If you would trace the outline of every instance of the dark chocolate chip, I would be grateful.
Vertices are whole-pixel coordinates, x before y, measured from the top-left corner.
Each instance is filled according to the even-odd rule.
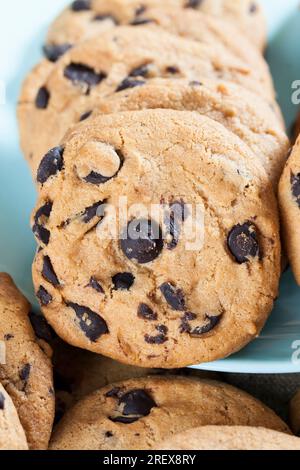
[[[66,67],[64,71],[64,75],[67,79],[71,80],[74,84],[81,83],[87,84],[89,88],[97,85],[106,78],[106,74],[101,72],[97,72],[90,67],[82,64],[75,63],[71,63]]]
[[[105,397],[112,398],[114,398],[119,399],[120,397],[121,392],[121,388],[119,387],[115,387],[105,394]]]
[[[104,319],[98,314],[93,311],[87,307],[81,306],[74,303],[70,302],[66,305],[73,309],[76,315],[79,320],[79,326],[86,336],[91,342],[96,342],[101,336],[109,333],[107,325]]]
[[[103,294],[105,293],[104,290],[96,278],[92,276],[90,279],[89,283],[87,287],[91,287],[92,288],[99,293]]]
[[[300,173],[299,173],[296,175],[295,176],[292,172],[291,174],[291,189],[292,195],[299,208],[300,208]]]
[[[189,85],[193,87],[195,86],[199,87],[197,86],[203,86],[203,83],[199,82],[201,81],[194,80],[190,82],[189,81]]]
[[[145,264],[154,261],[161,253],[163,249],[163,240],[162,231],[159,225],[154,221],[143,219],[135,219],[130,222],[122,235],[121,244],[121,248],[124,254],[128,259],[136,261],[141,264]]]
[[[141,319],[152,321],[156,321],[158,317],[157,313],[152,310],[147,304],[141,303],[138,308],[138,317],[143,318]]]
[[[89,223],[93,218],[97,216],[98,209],[102,206],[106,204],[106,201],[100,201],[85,209],[82,215],[82,219],[85,224]],[[103,218],[105,216],[99,214],[98,216],[99,218]]]
[[[34,224],[32,229],[34,234],[40,241],[46,245],[48,245],[50,238],[50,231],[48,230],[44,227],[42,225]]]
[[[147,11],[147,7],[144,5],[140,5],[140,6],[136,8],[135,13],[136,16],[140,16],[141,15]]]
[[[185,300],[183,291],[180,289],[176,289],[176,287],[170,283],[165,283],[160,286],[160,289],[167,302],[171,307],[173,310],[180,311],[184,311],[185,309]]]
[[[5,341],[9,341],[14,338],[14,335],[12,334],[6,334],[5,336],[4,334],[4,339]]]
[[[119,21],[116,18],[116,17],[111,14],[98,14],[94,16],[93,21],[100,21],[111,20],[115,25],[119,25]]]
[[[53,299],[52,297],[43,286],[40,286],[36,294],[36,295],[42,306],[46,306],[50,304],[51,303]]]
[[[147,77],[147,76],[149,72],[149,64],[144,64],[140,66],[135,68],[130,72],[129,76],[132,77],[138,77],[142,76],[143,77]]]
[[[52,329],[42,314],[33,312],[29,312],[29,319],[30,321],[34,331],[37,338],[41,339],[49,343],[53,338],[55,335],[54,331]]]
[[[110,180],[116,177],[122,168],[124,163],[124,157],[121,151],[117,149],[114,150],[117,154],[120,160],[120,165],[117,171],[114,175],[108,177],[104,176],[97,172],[93,171],[90,172],[86,177],[82,178],[84,182],[90,183],[88,184],[99,185],[104,184]]]
[[[105,436],[106,438],[110,438],[113,437],[113,433],[111,431],[107,431],[106,433],[105,431]]]
[[[50,97],[50,94],[48,90],[45,86],[42,86],[38,91],[35,101],[36,108],[41,109],[46,109],[48,106],[49,101]]]
[[[159,333],[159,334],[155,336],[151,336],[147,334],[145,336],[145,342],[149,344],[153,344],[160,345],[166,342],[168,339],[167,337],[168,329],[166,326],[162,325],[158,325],[157,327],[156,325],[156,329]]]
[[[0,410],[4,410],[5,404],[5,399],[4,395],[0,392]]]
[[[75,12],[79,12],[89,10],[91,9],[91,4],[90,0],[75,0],[71,5],[71,10]]]
[[[112,280],[114,285],[114,289],[117,290],[129,290],[132,286],[134,282],[135,278],[131,273],[125,272],[123,273],[119,273],[114,276],[113,276]]]
[[[40,184],[44,184],[51,176],[54,176],[63,169],[64,162],[63,158],[64,148],[60,146],[52,149],[43,157],[39,166],[37,173],[37,180]]]
[[[257,11],[257,4],[253,2],[249,7],[249,13],[252,14],[256,13]]]
[[[171,241],[167,242],[167,247],[170,251],[177,247],[180,238],[181,230],[181,226],[185,221],[188,215],[188,211],[186,206],[183,201],[177,201],[169,205],[169,210],[165,212],[164,222],[167,228],[167,237],[165,238],[171,237]]]
[[[241,225],[239,224],[233,227],[228,236],[227,242],[229,250],[235,259],[239,264],[242,264],[250,261],[250,258],[255,258],[259,253],[259,245],[257,237],[256,227],[250,222],[247,222]]]
[[[132,417],[118,416],[116,417],[109,417],[110,421],[115,422],[113,423],[127,424],[131,424],[139,420],[141,418],[137,417]]]
[[[174,75],[180,73],[180,71],[178,67],[174,66],[169,66],[166,68],[166,72]]]
[[[137,17],[131,22],[130,23],[131,26],[138,26],[147,24],[151,23],[155,23],[155,21],[154,19],[146,18],[141,18]]]
[[[135,88],[135,87],[144,85],[146,82],[142,80],[132,79],[134,78],[128,77],[122,81],[118,87],[117,86],[116,92],[119,92],[128,89]]]
[[[200,6],[203,1],[204,0],[188,0],[185,5],[185,8],[191,8],[196,9]]]
[[[34,223],[32,229],[33,232],[37,239],[46,245],[48,245],[50,238],[50,231],[48,230],[44,227],[45,219],[47,220],[50,216],[52,209],[53,203],[51,202],[46,202],[43,206],[38,209],[34,217]]]
[[[71,48],[72,48],[72,44],[47,44],[43,46],[43,51],[46,58],[51,62],[55,62]]]
[[[84,113],[83,113],[80,118],[80,122],[81,122],[89,118],[91,115],[93,111],[88,111]]]
[[[206,315],[205,317],[207,321],[205,325],[197,327],[193,329],[191,329],[190,334],[192,336],[200,336],[205,334],[213,330],[219,323],[222,317],[222,315],[216,316],[212,316]]]
[[[120,406],[123,406],[122,414],[125,416],[136,415],[143,417],[148,416],[153,408],[157,406],[155,402],[146,390],[138,389],[137,390],[133,390],[126,393],[120,398],[119,403]]]
[[[55,272],[51,261],[49,257],[50,256],[44,256],[42,274],[45,280],[46,280],[50,283],[55,287],[59,286],[61,284],[60,283]]]
[[[21,380],[27,383],[27,382],[29,378],[31,369],[31,365],[29,364],[25,364],[22,368],[20,372],[19,371],[19,376]]]

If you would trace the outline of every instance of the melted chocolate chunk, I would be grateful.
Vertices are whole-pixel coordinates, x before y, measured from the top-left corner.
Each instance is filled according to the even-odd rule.
[[[14,335],[12,334],[6,334],[5,336],[4,334],[4,339],[5,341],[9,341],[14,338]]]
[[[156,321],[158,317],[157,313],[152,310],[147,304],[141,303],[138,308],[138,317],[145,320],[152,321]]]
[[[200,6],[203,1],[204,0],[188,0],[185,5],[185,8],[191,8],[196,9]]]
[[[291,174],[291,192],[293,197],[299,208],[300,208],[300,173],[299,173],[296,175],[295,176],[292,172]]]
[[[0,410],[4,410],[5,404],[5,399],[4,395],[0,392]]]
[[[227,243],[229,249],[231,253],[235,259],[239,264],[242,264],[250,261],[250,258],[256,257],[259,253],[259,243],[258,243],[256,227],[250,222],[247,222],[241,225],[239,224],[232,228],[228,236]]]
[[[36,94],[35,104],[36,108],[41,109],[46,109],[48,106],[49,101],[50,97],[50,94],[48,90],[45,86],[42,86],[38,91],[37,96]]]
[[[135,10],[135,14],[136,16],[140,16],[141,15],[147,11],[147,7],[145,5],[141,5]]]
[[[55,62],[71,48],[72,48],[72,44],[48,44],[44,45],[43,50],[45,57],[51,62]]]
[[[120,162],[120,163],[119,167],[117,171],[114,175],[107,177],[108,176],[103,176],[102,174],[95,171],[91,171],[87,176],[82,178],[82,180],[89,184],[98,185],[104,184],[112,179],[116,177],[122,168],[124,163],[124,156],[120,150],[116,149],[115,150],[115,151],[119,158]]]
[[[119,416],[115,417],[109,417],[110,420],[115,423],[126,424],[131,424],[139,420],[141,418],[137,417],[132,417]]]
[[[48,323],[45,318],[42,314],[33,312],[29,312],[28,316],[34,331],[37,338],[41,339],[49,343],[53,338],[54,338],[55,334],[51,327]]]
[[[46,280],[50,283],[55,287],[59,286],[61,284],[60,283],[53,268],[50,258],[48,256],[44,256],[42,274],[45,280]]]
[[[80,122],[81,122],[89,118],[91,115],[93,111],[88,111],[84,113],[83,113],[80,118]]]
[[[167,229],[167,238],[171,236],[171,241],[167,242],[167,247],[170,251],[177,247],[180,238],[181,230],[181,226],[185,221],[188,216],[188,209],[183,201],[177,201],[169,205],[171,206],[169,208],[165,213],[164,222]]]
[[[100,201],[87,208],[85,210],[83,213],[82,218],[83,222],[87,224],[88,223],[95,217],[97,216],[98,209],[102,206],[106,204],[106,201]],[[104,217],[104,215],[100,215],[97,217],[102,218]]]
[[[138,67],[137,67],[130,72],[130,77],[147,77],[147,76],[149,72],[149,64],[144,64]]]
[[[36,295],[42,306],[46,306],[50,304],[51,303],[53,299],[52,297],[43,286],[40,286],[36,294]]]
[[[65,68],[64,72],[64,76],[75,84],[82,83],[88,86],[89,88],[97,85],[106,78],[106,74],[101,72],[97,72],[90,67],[82,64],[75,63],[71,63]]]
[[[147,24],[151,23],[155,23],[155,21],[154,19],[146,18],[138,18],[140,17],[136,18],[129,24],[132,26],[138,26]]]
[[[206,315],[207,324],[195,328],[190,331],[190,335],[193,336],[200,336],[210,332],[211,331],[218,325],[222,317],[222,315],[216,316],[212,316]]]
[[[79,12],[89,10],[91,9],[91,4],[90,0],[75,0],[71,5],[71,10],[75,12]]]
[[[19,371],[19,376],[20,378],[23,382],[27,383],[29,378],[31,369],[31,365],[29,364],[25,364],[22,368],[20,372]]]
[[[63,147],[59,146],[52,149],[43,157],[39,166],[37,173],[37,180],[40,184],[44,184],[51,176],[54,176],[63,169],[64,163],[63,157],[64,151]]]
[[[147,334],[146,334],[144,338],[146,343],[156,345],[160,345],[166,342],[168,339],[167,337],[168,329],[166,326],[162,325],[158,325],[157,327],[156,325],[156,329],[159,333],[159,334],[155,336],[151,336]]]
[[[34,224],[32,228],[32,230],[37,239],[46,245],[48,245],[50,238],[50,232],[44,227],[45,219],[47,220],[50,216],[52,210],[53,204],[52,202],[46,202],[43,206],[38,209],[34,217]]]
[[[114,276],[113,276],[112,280],[114,285],[114,289],[117,290],[129,290],[132,286],[134,283],[135,278],[131,273],[125,272],[123,273],[119,273]]]
[[[120,387],[116,387],[114,388],[105,394],[105,397],[111,398],[115,398],[118,399],[120,397],[121,393],[121,389]]]
[[[94,16],[93,20],[96,21],[100,21],[111,20],[115,25],[119,25],[119,21],[111,14],[98,14]]]
[[[105,436],[106,438],[110,438],[113,437],[113,433],[111,431],[107,431],[106,433],[105,431]]]
[[[73,309],[76,315],[79,320],[79,326],[86,336],[91,342],[96,342],[101,336],[109,333],[107,325],[104,319],[98,314],[93,311],[87,307],[81,306],[74,303],[70,302],[66,305]]]
[[[122,235],[121,248],[125,256],[130,260],[134,260],[140,264],[146,264],[155,260],[161,253],[163,249],[163,240],[162,231],[159,225],[154,221],[143,219],[135,219],[130,222]]]
[[[91,277],[89,283],[87,287],[91,287],[92,288],[99,293],[103,294],[105,293],[104,290],[98,281],[95,277]]]
[[[153,408],[157,406],[155,402],[146,390],[138,389],[137,390],[133,390],[126,393],[120,398],[119,403],[120,406],[123,406],[122,414],[125,416],[135,415],[144,416],[148,416]]]
[[[128,77],[122,81],[118,87],[117,86],[116,92],[119,92],[128,89],[135,88],[135,87],[144,85],[146,82],[142,80],[132,79],[134,78]]]
[[[180,73],[180,71],[178,67],[174,66],[169,66],[166,68],[166,72],[174,75]]]
[[[183,291],[181,289],[177,289],[170,283],[165,283],[160,286],[160,289],[167,302],[171,307],[173,310],[180,311],[184,311],[185,309],[185,300]]]

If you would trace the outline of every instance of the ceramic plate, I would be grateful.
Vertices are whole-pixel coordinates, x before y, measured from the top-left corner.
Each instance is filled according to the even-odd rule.
[[[21,82],[27,71],[39,60],[41,47],[47,26],[52,19],[68,1],[64,0],[54,0],[43,2],[39,0],[11,0],[3,5],[0,20],[0,45],[1,57],[0,80],[0,264],[0,270],[9,272],[27,297],[35,304],[31,278],[31,263],[35,248],[35,243],[29,227],[29,216],[35,202],[35,193],[28,168],[22,157],[18,143],[18,135],[15,114],[15,109]],[[225,360],[199,367],[207,369],[234,372],[269,373],[300,372],[300,290],[295,283],[289,270],[282,278],[280,295],[270,319],[259,338],[241,352]],[[267,53],[278,93],[278,98],[286,119],[288,129],[292,124],[296,114],[296,107],[292,102],[292,83],[300,77],[299,45],[300,41],[300,19],[299,0],[264,0],[263,3],[269,23],[269,47]]]

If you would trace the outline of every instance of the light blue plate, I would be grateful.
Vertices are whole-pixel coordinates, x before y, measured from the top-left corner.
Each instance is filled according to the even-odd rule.
[[[46,27],[52,19],[64,5],[69,4],[68,0],[54,0],[43,2],[39,0],[11,0],[3,5],[0,20],[0,144],[1,153],[0,170],[0,270],[9,272],[28,298],[35,303],[31,279],[31,263],[35,248],[35,244],[29,226],[29,216],[35,202],[35,195],[29,171],[22,157],[18,144],[18,136],[15,115],[15,109],[21,82],[27,71],[38,61]],[[287,272],[283,277],[281,287],[281,294],[274,311],[261,336],[241,352],[225,360],[203,366],[201,368],[224,371],[258,373],[275,373],[300,372],[300,290],[295,284],[291,273]],[[280,103],[286,118],[287,124],[290,128],[296,114],[296,106],[291,103],[292,82],[300,78],[299,46],[300,42],[300,19],[299,0],[263,0],[270,26],[270,46],[267,54],[273,73]],[[6,85],[6,100],[3,90]]]

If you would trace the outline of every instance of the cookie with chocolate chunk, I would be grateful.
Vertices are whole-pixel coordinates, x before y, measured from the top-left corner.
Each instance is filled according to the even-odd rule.
[[[98,34],[105,30],[120,24],[138,26],[152,23],[157,20],[150,11],[154,8],[166,9],[172,12],[188,13],[196,16],[199,12],[211,17],[230,23],[233,27],[238,29],[257,47],[261,50],[264,48],[266,40],[266,22],[259,3],[252,0],[183,0],[154,0],[82,0],[72,2],[70,6],[65,9],[54,22],[50,28],[46,41],[44,51],[49,60],[55,61],[69,48],[83,39],[94,34]]]
[[[173,35],[162,30],[157,31],[143,27],[136,28],[123,26],[106,32],[67,51],[42,84],[40,78],[44,74],[42,65],[38,70],[38,80],[36,80],[37,69],[26,80],[22,90],[18,111],[22,149],[31,166],[35,180],[37,178],[36,171],[43,155],[51,148],[58,145],[60,140],[71,125],[87,118],[96,105],[97,99],[139,86],[143,86],[147,81],[157,77],[177,79],[186,78],[191,81],[198,81],[204,78],[222,78],[241,85],[262,96],[264,100],[274,102],[274,91],[269,79],[237,57],[220,44],[203,44]],[[45,62],[45,67],[48,73],[49,62]]]
[[[13,403],[11,399],[3,387],[0,382],[0,450],[28,450],[28,446],[26,441],[26,437],[18,416],[17,412]]]
[[[176,368],[224,357],[238,350],[258,335],[270,312],[277,294],[279,276],[280,250],[276,204],[270,183],[263,169],[243,142],[217,122],[193,112],[162,110],[147,110],[104,115],[82,123],[71,131],[58,149],[54,150],[41,162],[38,173],[42,178],[39,201],[33,216],[33,225],[45,207],[51,207],[43,224],[48,236],[46,242],[37,236],[42,249],[37,253],[33,268],[35,289],[45,316],[62,339],[75,346],[105,355],[124,363],[145,367]]]
[[[0,341],[4,341],[5,349],[5,361],[0,366],[0,381],[11,397],[17,410],[21,422],[25,432],[30,449],[46,449],[51,433],[54,415],[54,392],[52,376],[52,367],[51,360],[46,353],[50,349],[46,345],[45,341],[49,340],[49,332],[43,318],[31,312],[29,303],[17,289],[12,280],[7,274],[0,273]]]
[[[156,449],[161,442],[180,432],[200,426],[211,425],[219,425],[262,426],[285,433],[290,433],[288,426],[269,409],[251,396],[235,388],[219,382],[173,377],[147,377],[149,378],[134,379],[108,386],[93,393],[81,401],[67,413],[54,432],[50,446],[51,450],[133,450]]]
[[[280,181],[279,190],[279,200],[281,212],[283,237],[286,252],[288,256],[296,281],[300,286],[300,250],[299,241],[300,219],[300,137],[298,137],[295,145],[288,159]]]

